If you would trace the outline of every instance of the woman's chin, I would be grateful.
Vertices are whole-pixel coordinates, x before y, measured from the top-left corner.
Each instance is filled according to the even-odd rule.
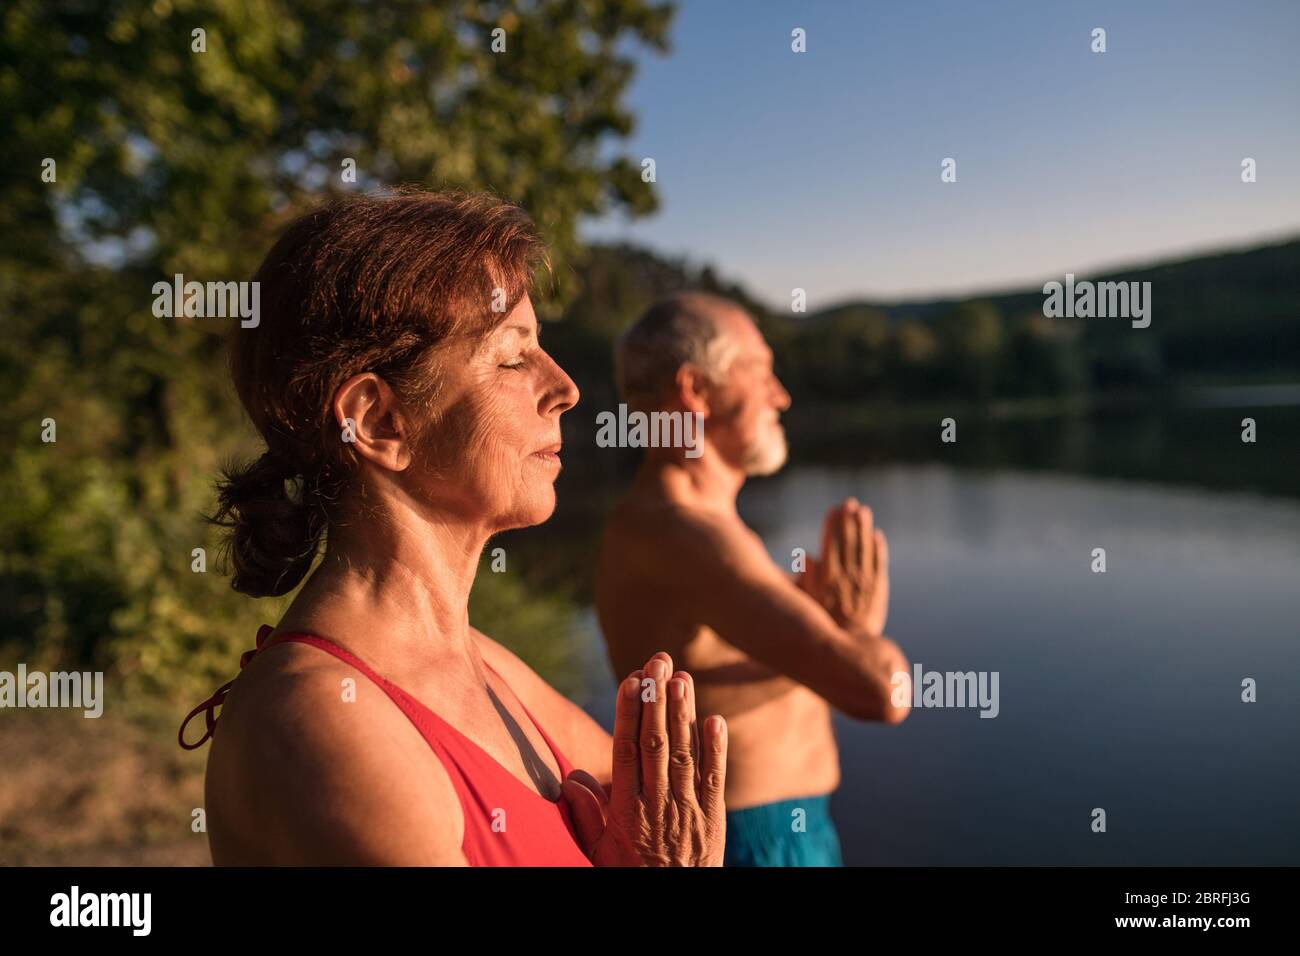
[[[543,491],[535,495],[527,502],[513,508],[501,521],[502,530],[535,526],[543,523],[551,517],[555,510],[556,500],[554,489],[549,486]]]

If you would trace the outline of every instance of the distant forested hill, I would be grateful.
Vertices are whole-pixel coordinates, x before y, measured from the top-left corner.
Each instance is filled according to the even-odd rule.
[[[706,268],[630,246],[595,246],[581,268],[584,291],[550,335],[555,349],[589,391],[609,399],[609,352],[617,332],[658,296],[683,287],[707,288],[743,301],[763,326],[789,385],[805,397],[841,400],[876,397],[962,397],[974,399],[1091,394],[1118,388],[1157,387],[1192,381],[1300,381],[1300,239],[1270,245],[1075,278],[1100,281],[1151,282],[1152,323],[1138,330],[1122,319],[1045,318],[1041,286],[972,298],[904,302],[862,301],[845,303],[805,315],[776,312]]]

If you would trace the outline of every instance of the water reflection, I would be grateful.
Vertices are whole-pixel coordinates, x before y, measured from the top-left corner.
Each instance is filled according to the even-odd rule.
[[[1001,671],[1001,714],[984,721],[972,710],[920,710],[898,729],[838,721],[846,775],[833,807],[844,832],[846,860],[862,863],[1079,863],[1092,864],[1295,863],[1300,857],[1300,823],[1297,819],[1300,659],[1296,639],[1300,590],[1300,506],[1293,501],[1055,475],[967,472],[930,466],[873,469],[804,467],[748,490],[745,514],[761,527],[775,559],[788,563],[790,548],[816,546],[823,506],[851,494],[871,504],[892,545],[894,600],[889,629],[912,658],[931,669]],[[1240,702],[1241,679],[1255,677],[1261,691],[1258,704]],[[1106,808],[1109,832],[1094,835],[1089,828],[1093,807]],[[1107,573],[1091,572],[1093,548],[1106,549]]]
[[[896,729],[838,720],[845,778],[833,804],[848,862],[887,864],[1248,864],[1300,862],[1300,831],[1295,802],[1300,779],[1300,656],[1296,642],[1300,589],[1300,503],[1290,500],[1056,474],[966,470],[922,465],[869,468],[802,466],[746,487],[741,509],[783,566],[795,547],[818,549],[823,509],[850,494],[868,502],[891,537],[893,596],[889,633],[926,669],[1000,672],[1000,715],[989,721],[973,710],[922,710]],[[591,710],[606,723],[612,700],[593,622],[587,615],[592,665],[599,674]],[[1244,677],[1258,681],[1258,704],[1239,701]],[[1107,811],[1108,833],[1091,833],[1091,810]],[[1093,548],[1106,549],[1107,573],[1091,572]]]

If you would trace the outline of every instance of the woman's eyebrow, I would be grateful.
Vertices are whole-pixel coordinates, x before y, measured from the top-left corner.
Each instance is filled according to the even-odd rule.
[[[516,331],[522,338],[527,338],[534,334],[534,331],[531,327],[519,324],[504,327],[507,331],[512,330]],[[540,326],[536,331],[536,335],[540,338]]]

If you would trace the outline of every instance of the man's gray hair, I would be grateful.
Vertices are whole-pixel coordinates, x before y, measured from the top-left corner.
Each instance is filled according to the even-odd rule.
[[[711,381],[719,381],[727,371],[734,354],[734,343],[721,331],[715,317],[721,311],[741,309],[738,305],[720,296],[705,292],[687,291],[674,294],[654,304],[620,336],[615,349],[615,374],[620,395],[632,409],[650,410],[659,407],[671,394],[678,370],[686,363],[696,365]]]

